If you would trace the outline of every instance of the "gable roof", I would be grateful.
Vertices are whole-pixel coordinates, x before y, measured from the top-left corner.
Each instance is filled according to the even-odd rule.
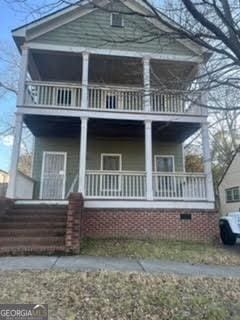
[[[69,5],[43,17],[17,28],[12,31],[13,37],[20,51],[21,49],[21,45],[25,42],[27,35],[37,29],[38,31],[36,37],[49,31],[49,28],[44,28],[47,24],[51,23],[51,31],[63,25],[95,10],[100,8],[104,8],[107,4],[111,3],[111,0],[81,0],[83,1],[78,1],[74,4]],[[117,0],[126,6],[130,9],[135,11],[142,15],[142,16],[146,15],[145,19],[147,20],[159,29],[164,31],[167,33],[171,31],[170,27],[171,25],[175,28],[182,29],[176,23],[165,15],[163,13],[159,12],[163,21],[161,22],[156,19],[150,17],[152,13],[142,0]],[[180,39],[175,39],[179,42],[197,55],[206,54],[207,50],[189,39],[182,39],[178,38]],[[33,37],[29,40],[32,40],[34,37]],[[166,24],[163,22],[166,21]]]
[[[236,157],[239,152],[240,154],[240,144],[236,151],[232,157],[231,161],[229,163],[224,171],[224,172],[219,182],[218,183],[218,187],[219,187],[227,173]]]

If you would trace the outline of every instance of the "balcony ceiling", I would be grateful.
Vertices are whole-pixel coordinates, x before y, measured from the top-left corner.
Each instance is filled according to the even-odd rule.
[[[57,137],[79,137],[80,131],[80,119],[76,118],[66,117],[40,116],[30,115],[26,115],[24,119],[25,123],[34,136]],[[102,137],[129,138],[144,138],[144,126],[143,122],[139,121],[113,120],[91,119],[90,118],[88,128],[88,134],[93,136]],[[181,143],[189,137],[199,129],[200,125],[196,123],[181,123],[153,122],[153,139],[163,142],[174,142]]]
[[[121,85],[143,86],[143,67],[141,59],[133,58],[109,56],[97,55],[90,55],[89,70],[89,83],[99,83]],[[60,81],[81,83],[82,71],[82,59],[81,55],[72,53],[50,52],[38,51],[34,50],[31,55],[30,64],[30,72],[33,80],[52,81]],[[153,86],[180,89],[185,88],[189,83],[184,80],[188,79],[195,67],[195,65],[191,63],[167,62],[152,60],[151,65],[151,85]]]

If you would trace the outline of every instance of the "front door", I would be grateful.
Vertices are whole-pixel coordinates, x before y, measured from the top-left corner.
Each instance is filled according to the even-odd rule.
[[[42,170],[41,181],[40,198],[47,200],[60,200],[65,198],[65,193],[66,171],[66,162],[67,154],[63,152],[44,152],[43,155]]]

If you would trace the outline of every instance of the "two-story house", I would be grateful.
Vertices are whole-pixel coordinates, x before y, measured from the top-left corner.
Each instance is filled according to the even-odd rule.
[[[202,72],[209,56],[206,50],[188,39],[172,36],[171,21],[166,25],[158,19],[154,19],[142,1],[128,0],[100,1],[94,3],[90,1],[82,1],[14,30],[13,37],[22,57],[17,106],[15,134],[11,164],[8,197],[16,198],[17,173],[23,123],[32,133],[35,139],[32,175],[33,193],[25,197],[31,200],[18,199],[16,204],[67,204],[69,195],[73,192],[83,193],[85,210],[84,235],[96,237],[119,236],[152,236],[162,238],[208,240],[214,237],[216,216],[214,209],[214,196],[211,167],[205,94],[190,92],[190,80]],[[184,141],[200,129],[202,134],[204,173],[185,173]]]

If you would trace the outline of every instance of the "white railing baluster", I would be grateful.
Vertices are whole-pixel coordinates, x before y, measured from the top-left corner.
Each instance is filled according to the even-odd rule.
[[[155,198],[160,199],[173,199],[202,200],[206,200],[206,175],[197,173],[196,174],[188,173],[162,173],[154,173],[153,177],[154,185],[153,183],[154,189],[154,194]]]

